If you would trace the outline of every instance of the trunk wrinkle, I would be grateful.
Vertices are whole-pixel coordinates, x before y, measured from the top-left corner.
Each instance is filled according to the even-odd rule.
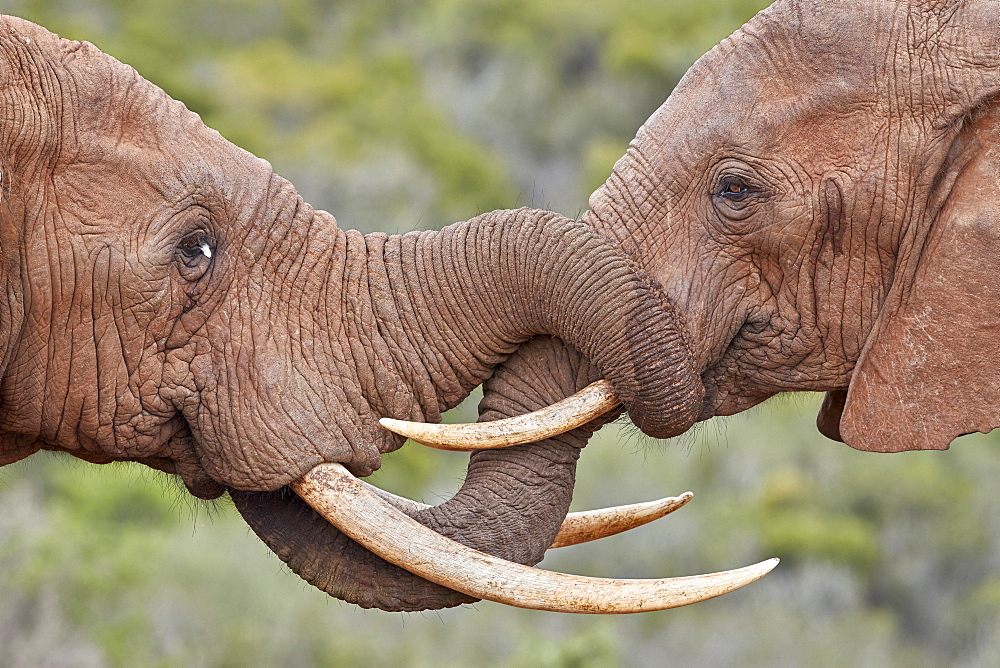
[[[577,459],[588,438],[606,418],[540,443],[472,454],[466,481],[454,497],[437,506],[408,514],[431,528],[466,545],[516,562],[533,565],[541,560],[564,519],[571,501]],[[413,611],[451,607],[476,600],[427,581],[382,560],[347,538],[286,489],[268,493],[230,492],[234,502],[254,531],[301,577],[334,596],[359,605],[393,611]],[[578,353],[557,340],[539,336],[523,346],[486,384],[484,398],[480,406],[481,420],[491,420],[533,410],[575,392],[598,378],[597,370]]]
[[[362,400],[349,420],[360,420],[360,437],[376,416],[437,421],[442,411],[454,406],[504,362],[484,387],[481,420],[507,417],[542,408],[603,377],[613,382],[634,422],[650,435],[667,436],[687,430],[701,405],[699,378],[692,370],[682,324],[671,306],[616,250],[581,223],[547,212],[524,210],[493,212],[437,232],[418,232],[397,236],[348,234],[348,278],[343,297],[345,332]],[[466,545],[511,560],[533,565],[540,560],[556,535],[571,501],[577,457],[597,423],[534,444],[472,454],[466,481],[453,499],[411,515],[431,528]],[[283,492],[230,494],[250,526],[298,575],[335,596],[361,605],[389,610],[420,610],[452,606],[472,600],[381,560],[346,538],[294,495]],[[401,445],[404,439],[384,433],[380,439],[350,443],[355,452],[377,443],[380,453]],[[341,382],[346,392],[352,386],[349,376]]]

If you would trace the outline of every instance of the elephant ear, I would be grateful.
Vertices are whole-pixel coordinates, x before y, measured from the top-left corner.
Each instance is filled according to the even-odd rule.
[[[958,140],[964,158],[951,166],[953,184],[919,254],[913,278],[882,311],[863,350],[846,395],[831,393],[819,418],[828,425],[840,410],[839,430],[842,440],[856,449],[881,452],[947,448],[953,439],[968,432],[986,432],[1000,425],[1000,201],[997,196],[1000,171],[1000,113],[985,110],[969,121]]]

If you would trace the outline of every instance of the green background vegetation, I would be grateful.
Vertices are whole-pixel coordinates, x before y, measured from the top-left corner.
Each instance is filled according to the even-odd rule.
[[[564,616],[486,604],[435,613],[404,615],[364,611],[329,599],[296,578],[247,530],[227,501],[195,502],[170,477],[135,466],[95,466],[54,455],[37,455],[0,472],[0,666],[454,665],[599,666],[632,665],[999,665],[1000,653],[1000,459],[995,437],[965,437],[949,453],[863,454],[822,438],[813,427],[817,396],[773,400],[743,416],[711,422],[672,442],[651,442],[624,425],[604,429],[582,455],[575,509],[639,501],[693,489],[697,498],[679,513],[648,527],[595,544],[553,551],[543,566],[577,573],[625,577],[656,577],[725,569],[778,555],[783,562],[773,574],[747,589],[691,608],[626,617]],[[36,21],[67,37],[91,40],[182,100],[231,140],[271,161],[314,205],[334,212],[343,227],[395,231],[435,227],[498,207],[545,206],[575,217],[634,135],[693,60],[767,3],[748,0],[622,0],[611,4],[560,0],[398,0],[323,2],[304,0],[0,0],[0,9]],[[410,446],[388,458],[377,483],[428,502],[443,498],[459,486],[464,457]],[[472,400],[457,413],[475,414]]]

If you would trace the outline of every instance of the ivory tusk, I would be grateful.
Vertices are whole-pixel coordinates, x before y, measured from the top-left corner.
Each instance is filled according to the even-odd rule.
[[[706,575],[653,580],[602,579],[546,571],[506,561],[472,549],[438,534],[400,512],[371,492],[341,465],[329,463],[316,466],[300,480],[292,484],[292,489],[320,514],[345,534],[377,555],[423,578],[472,596],[518,607],[550,611],[600,614],[641,612],[677,607],[713,598],[755,581],[774,568],[779,560],[773,559],[740,569]]]
[[[605,380],[599,380],[573,395],[545,408],[522,415],[493,421],[468,424],[438,424],[411,422],[382,417],[379,422],[384,428],[427,446],[450,451],[470,451],[508,447],[538,441],[574,429],[610,411],[620,403],[611,383]]]
[[[693,497],[693,493],[686,492],[676,497],[669,497],[653,501],[580,512],[569,513],[565,518],[558,533],[549,549],[570,546],[607,537],[644,525],[671,513],[687,504]],[[368,490],[403,512],[418,512],[432,506],[398,496],[362,481],[360,481]]]
[[[376,495],[397,509],[405,513],[418,512],[431,507],[431,505],[412,500],[408,498],[397,495],[359,479],[362,484],[368,491]]]
[[[581,512],[569,513],[564,520],[558,533],[549,549],[570,546],[611,536],[644,525],[671,513],[687,504],[693,497],[693,493],[687,492],[676,497],[669,497],[649,502],[632,504]]]

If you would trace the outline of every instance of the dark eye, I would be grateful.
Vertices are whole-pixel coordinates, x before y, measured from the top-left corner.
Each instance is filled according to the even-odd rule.
[[[197,280],[205,273],[211,264],[215,251],[216,245],[213,239],[207,234],[203,232],[198,232],[183,238],[178,245],[176,251],[178,266],[181,276],[187,280]]]
[[[730,171],[719,176],[713,189],[712,198],[715,209],[724,218],[735,221],[743,220],[749,217],[758,208],[753,205],[760,201],[763,191],[761,181],[745,173],[745,168],[738,171]]]
[[[751,195],[753,191],[748,185],[737,177],[730,176],[723,179],[721,185],[719,196],[730,202],[741,202]]]

